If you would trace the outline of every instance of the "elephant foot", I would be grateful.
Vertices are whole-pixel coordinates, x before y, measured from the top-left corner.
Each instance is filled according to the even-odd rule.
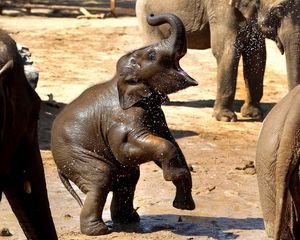
[[[90,222],[86,222],[86,223],[83,221],[80,226],[81,232],[81,233],[86,235],[93,236],[103,235],[111,233],[111,231],[104,223],[100,221]]]
[[[254,119],[259,120],[263,118],[263,114],[261,108],[258,106],[253,105],[245,103],[242,107],[241,109],[241,113],[243,117],[248,117]]]
[[[235,122],[237,121],[237,117],[235,113],[232,111],[228,109],[221,109],[219,110],[215,110],[213,116],[217,121],[230,122]]]
[[[112,220],[114,224],[125,224],[136,223],[140,221],[140,218],[138,213],[134,209],[129,213],[126,211],[124,211],[119,214],[112,214]]]
[[[192,197],[190,193],[185,196],[178,196],[177,194],[173,202],[173,207],[178,208],[176,209],[189,210],[194,210],[195,208],[195,204]]]
[[[189,173],[187,169],[183,168],[178,168],[167,166],[166,167],[162,166],[164,179],[167,181],[174,181],[182,179],[186,177]]]

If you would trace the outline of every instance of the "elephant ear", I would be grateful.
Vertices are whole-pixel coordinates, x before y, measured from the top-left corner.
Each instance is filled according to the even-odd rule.
[[[234,7],[240,11],[246,19],[247,20],[248,20],[253,17],[256,13],[259,5],[259,0],[229,0],[229,5],[233,6]]]
[[[119,97],[120,106],[125,110],[131,107],[140,101],[144,98],[149,97],[152,93],[148,86],[147,86],[141,81],[135,79],[125,78],[120,80],[119,80],[117,85]]]

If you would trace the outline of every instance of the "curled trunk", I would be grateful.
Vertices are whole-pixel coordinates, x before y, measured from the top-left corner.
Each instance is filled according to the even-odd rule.
[[[186,33],[185,28],[183,23],[179,18],[172,14],[163,14],[158,16],[154,16],[154,14],[150,14],[147,19],[148,23],[153,26],[157,26],[165,23],[169,23],[171,27],[170,31],[171,31],[169,38],[162,40],[161,43],[164,47],[170,51],[171,56],[172,56],[177,59],[179,59],[185,55],[187,50],[186,35]]]

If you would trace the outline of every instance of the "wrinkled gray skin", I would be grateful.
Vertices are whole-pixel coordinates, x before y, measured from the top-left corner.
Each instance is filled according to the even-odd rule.
[[[114,223],[127,223],[139,221],[139,216],[133,206],[134,191],[140,174],[139,165],[152,160],[162,168],[165,180],[172,181],[176,187],[176,196],[173,203],[175,208],[193,210],[195,206],[191,194],[192,184],[191,175],[182,152],[168,128],[161,106],[162,102],[167,99],[167,94],[198,84],[179,67],[179,60],[186,54],[186,40],[184,27],[180,19],[171,14],[154,17],[148,16],[149,25],[158,25],[168,22],[171,26],[172,32],[170,37],[157,43],[131,52],[121,58],[117,64],[117,71],[115,77],[108,82],[96,85],[88,89],[84,92],[61,112],[54,122],[52,132],[52,153],[58,168],[59,176],[66,187],[76,200],[82,205],[81,200],[70,185],[69,180],[75,183],[86,196],[80,215],[80,222],[81,232],[88,235],[101,235],[111,232],[102,220],[102,213],[108,192],[112,191],[111,216]]]
[[[37,125],[40,106],[40,98],[30,86],[24,74],[24,69],[21,57],[17,51],[16,44],[5,32],[0,31],[0,118],[0,201],[1,199],[1,194],[4,193],[24,232],[27,238],[33,240],[40,240],[42,239],[53,240],[57,239],[56,233],[50,211],[42,162],[39,149],[37,135]]]
[[[260,198],[266,230],[269,237],[273,237],[276,240],[296,240],[300,239],[300,174],[299,162],[300,160],[300,85],[298,85],[272,109],[266,118],[263,124],[258,142],[256,158],[256,165]]]
[[[243,116],[258,119],[263,115],[259,104],[263,94],[263,80],[266,58],[265,37],[275,40],[282,53],[285,50],[288,73],[289,89],[291,89],[300,82],[299,75],[300,68],[299,45],[299,22],[299,0],[280,0],[276,1],[268,0],[201,0],[180,0],[182,1],[166,0],[162,5],[160,0],[137,0],[136,8],[136,12],[139,23],[145,42],[150,43],[168,35],[168,29],[166,25],[159,28],[153,28],[147,25],[144,19],[146,14],[151,13],[157,14],[167,12],[174,13],[182,19],[185,25],[187,32],[188,48],[203,49],[211,48],[216,59],[218,68],[217,75],[217,91],[216,100],[214,106],[214,116],[217,120],[224,121],[236,121],[236,114],[232,111],[232,106],[235,95],[238,64],[241,55],[243,59],[243,67],[246,90],[246,98],[241,110]]]

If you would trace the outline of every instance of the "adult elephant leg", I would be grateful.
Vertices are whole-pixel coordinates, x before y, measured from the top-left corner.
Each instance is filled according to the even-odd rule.
[[[139,222],[140,218],[133,206],[134,194],[137,183],[140,175],[140,171],[138,167],[136,168],[131,168],[127,171],[131,173],[127,175],[126,173],[122,176],[117,177],[114,184],[113,195],[111,206],[111,218],[114,223],[126,223]]]
[[[263,80],[265,68],[266,60],[266,52],[265,39],[259,34],[254,34],[249,37],[249,40],[243,45],[245,46],[242,52],[244,77],[246,89],[246,97],[245,102],[241,109],[241,113],[243,117],[248,117],[256,119],[261,119],[263,115],[262,111],[260,107],[260,101],[263,95]]]
[[[236,90],[236,84],[238,65],[240,54],[238,50],[234,45],[236,34],[232,33],[226,33],[226,37],[221,37],[220,37],[222,30],[219,28],[227,28],[221,25],[217,27],[212,27],[212,50],[215,57],[217,61],[217,93],[216,100],[214,106],[214,111],[213,116],[219,121],[223,121],[228,122],[237,120],[237,117],[232,108]],[[225,34],[222,32],[222,36]]]
[[[26,141],[21,143],[22,147],[18,151],[19,153],[14,160],[17,165],[10,179],[6,179],[7,183],[8,183],[3,190],[25,234],[28,239],[37,240],[41,239],[50,240],[58,239],[56,233],[49,206],[43,167],[36,136],[34,141]]]

